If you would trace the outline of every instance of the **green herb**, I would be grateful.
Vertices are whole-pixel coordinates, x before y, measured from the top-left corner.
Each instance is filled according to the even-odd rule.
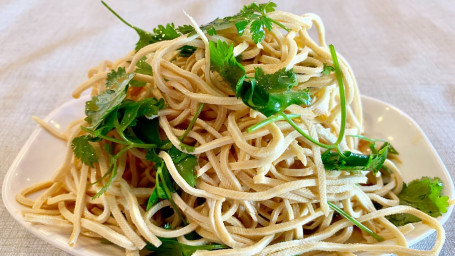
[[[135,50],[137,51],[146,46],[160,41],[167,40],[171,40],[176,38],[182,35],[190,32],[194,30],[191,26],[187,25],[177,27],[177,29],[173,23],[168,24],[164,26],[160,25],[156,28],[153,29],[153,33],[149,32],[137,27],[132,25],[125,20],[119,15],[103,1],[101,1],[104,6],[120,20],[126,25],[132,28],[136,31],[139,36],[139,40],[136,44]]]
[[[375,149],[373,153],[369,155],[358,154],[350,151],[338,152],[334,152],[329,149],[323,153],[321,157],[324,164],[324,168],[327,170],[360,171],[358,170],[370,170],[376,173],[381,169],[384,163],[387,158],[390,148],[392,148],[390,144],[387,142],[378,150]]]
[[[335,71],[335,68],[332,66],[328,65],[325,63],[324,62],[323,71],[321,73],[325,75],[329,75],[331,72]]]
[[[268,3],[262,4],[253,3],[244,7],[238,14],[220,19],[218,18],[208,24],[201,27],[202,30],[206,30],[209,35],[213,35],[217,34],[217,30],[225,29],[226,28],[235,25],[239,36],[242,36],[249,24],[250,26],[250,32],[252,36],[253,41],[257,44],[265,39],[265,30],[272,31],[272,23],[273,23],[284,29],[288,31],[286,27],[280,23],[268,17],[266,14],[274,11],[277,5],[272,2]]]
[[[179,55],[179,56],[184,57],[190,57],[197,49],[197,47],[186,45],[184,45],[177,50],[180,50]]]
[[[269,124],[277,121],[284,120],[284,117],[280,115],[275,114],[271,116],[270,116],[262,121],[248,128],[247,131],[249,133],[261,128]],[[291,119],[298,118],[301,116],[298,114],[287,114],[286,116]]]
[[[378,142],[382,142],[384,143],[382,147],[380,149],[387,146],[388,148],[388,153],[390,154],[394,154],[398,155],[399,153],[392,145],[385,140],[381,139],[374,139],[366,137],[362,135],[348,135],[351,137],[355,137],[369,142],[369,146],[370,150],[374,153],[378,153],[378,151],[376,148],[376,143]]]
[[[330,43],[329,47],[337,79],[337,81],[339,89],[340,105],[341,111],[341,120],[340,131],[339,135],[335,144],[336,145],[338,146],[341,142],[344,136],[345,129],[346,123],[346,103],[344,86],[343,79],[343,75],[342,75],[337,56],[336,51],[333,45],[331,44]]]
[[[357,220],[351,216],[343,210],[334,204],[328,201],[328,205],[335,211],[351,222],[359,228],[367,233],[380,242],[385,240],[384,239],[382,236],[381,236],[372,231]]]
[[[195,151],[195,147],[193,146],[188,145],[182,142],[180,142],[179,145],[181,149],[187,152],[191,152],[190,153]]]
[[[177,214],[180,218],[185,224],[185,218],[172,198],[172,193],[176,193],[176,185],[171,176],[162,159],[160,163],[155,165],[156,169],[156,181],[154,190],[148,201],[147,210],[149,209],[161,199],[166,199],[170,202],[172,207]]]
[[[307,89],[298,91],[291,89],[297,85],[297,79],[295,74],[292,70],[286,71],[284,68],[272,74],[265,74],[261,68],[255,68],[255,77],[243,82],[237,89],[238,95],[242,98],[243,102],[251,108],[256,110],[268,117],[276,113],[284,111],[289,106],[293,104],[302,105],[308,105],[312,102]]]
[[[87,135],[81,135],[83,136],[75,137],[72,141],[72,142],[71,146],[75,156],[80,159],[83,163],[89,166],[94,167],[93,164],[94,163],[98,161],[98,157],[94,149],[90,144],[89,141],[91,141],[91,137]]]
[[[292,89],[297,83],[297,79],[295,73],[291,70],[287,71],[282,69],[272,74],[267,74],[260,68],[255,68],[255,77],[247,79],[244,67],[236,60],[233,54],[233,45],[228,46],[228,44],[219,40],[218,43],[210,42],[209,46],[211,54],[211,68],[219,73],[224,80],[230,85],[232,90],[235,91],[237,97],[241,98],[244,103],[251,108],[261,112],[268,117],[276,113],[283,111],[291,104],[302,104],[309,105],[311,100],[307,90],[300,91],[296,91]]]
[[[220,244],[213,244],[193,246],[180,243],[174,238],[159,238],[162,243],[158,248],[149,243],[148,242],[145,248],[153,253],[149,255],[160,256],[190,256],[198,250],[215,250],[228,248],[227,246]]]
[[[220,75],[228,84],[234,92],[236,92],[237,97],[239,97],[237,88],[242,84],[246,76],[245,68],[238,62],[234,56],[234,48],[233,44],[229,45],[225,42],[218,40],[217,44],[212,41],[209,42],[211,69],[217,71]]]
[[[135,80],[131,80],[129,84],[131,85],[129,86],[136,87],[142,87],[146,85],[146,82]]]
[[[108,74],[106,86],[109,88],[100,94],[96,96],[94,96],[91,100],[86,102],[85,112],[87,116],[85,120],[90,124],[89,129],[96,129],[100,124],[125,98],[127,94],[128,85],[131,80],[134,76],[134,74],[129,74],[125,72],[124,68],[118,68],[118,71],[113,70]]]
[[[101,179],[103,179],[109,175],[109,178],[101,190],[96,193],[92,198],[93,199],[100,197],[103,193],[107,191],[107,190],[111,184],[115,179],[117,175],[118,166],[117,161],[120,156],[124,153],[134,147],[130,146],[127,146],[120,150],[117,154],[113,155],[113,153],[106,149],[105,151],[108,153],[109,161],[109,169],[106,173]]]
[[[443,182],[438,178],[434,178],[424,177],[422,178],[411,181],[408,185],[404,184],[403,188],[398,196],[400,200],[400,205],[408,205],[420,210],[433,217],[437,217],[447,212],[449,196],[442,196]],[[410,214],[396,214],[387,217],[394,225],[401,226],[410,223],[421,221],[418,217]]]
[[[109,170],[100,180],[105,179],[109,174],[109,178],[102,188],[93,198],[97,198],[106,191],[117,175],[117,161],[120,156],[132,148],[155,148],[159,145],[154,143],[159,136],[159,132],[157,127],[146,132],[147,136],[144,136],[146,141],[151,137],[155,140],[150,143],[144,142],[142,128],[138,128],[139,136],[133,131],[138,122],[148,124],[154,121],[147,120],[157,115],[159,110],[165,108],[165,104],[163,99],[148,98],[140,101],[125,100],[128,83],[134,75],[125,73],[124,69],[120,68],[116,71],[112,71],[108,77],[109,88],[98,96],[94,96],[91,100],[86,103],[86,107],[87,121],[91,122],[89,127],[80,127],[85,131],[92,135],[92,139],[103,140],[103,139],[125,146],[117,154],[109,153]],[[75,155],[82,147],[86,148],[91,145],[80,140],[76,140],[76,144],[73,140]],[[121,140],[107,136],[107,133],[115,129],[120,136]],[[90,154],[89,149],[86,154]],[[149,126],[145,125],[145,127],[152,128]]]
[[[198,165],[197,158],[193,155],[182,152],[175,147],[170,148],[168,152],[173,161],[174,164],[176,168],[179,173],[190,186],[195,187],[197,177],[194,171],[194,167]]]
[[[155,162],[156,170],[156,179],[155,188],[149,198],[146,209],[148,210],[161,199],[168,199],[170,202],[172,207],[182,220],[185,221],[179,209],[176,205],[172,198],[172,193],[175,193],[178,186],[172,178],[162,159],[157,154],[155,150],[151,149],[147,151],[146,158],[147,160]],[[192,155],[182,152],[173,145],[170,149],[165,150],[170,156],[178,172],[190,186],[195,187],[197,177],[194,171],[194,167],[198,164],[196,157]]]
[[[189,125],[182,136],[180,137],[180,141],[183,141],[185,138],[187,136],[194,126],[199,116],[200,115],[205,104],[203,103],[201,103],[198,107],[198,108]]]
[[[151,65],[146,62],[146,58],[145,56],[139,60],[136,64],[135,74],[136,73],[138,73],[150,76],[153,76],[153,71]]]

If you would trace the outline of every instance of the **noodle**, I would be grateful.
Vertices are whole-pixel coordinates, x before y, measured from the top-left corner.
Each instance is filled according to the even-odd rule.
[[[266,33],[264,41],[258,44],[253,42],[247,30],[242,37],[237,37],[233,27],[220,30],[216,36],[207,35],[200,29],[195,20],[186,14],[197,32],[193,34],[151,44],[114,62],[105,61],[89,71],[89,79],[74,90],[73,95],[76,99],[84,91],[91,88],[93,97],[106,90],[105,83],[110,70],[122,67],[133,74],[139,61],[144,60],[153,68],[153,75],[137,74],[135,80],[145,82],[146,86],[129,88],[127,98],[136,101],[152,97],[164,99],[168,107],[160,111],[157,117],[162,134],[179,150],[196,156],[198,165],[196,166],[197,184],[193,188],[182,176],[170,155],[163,150],[158,155],[181,191],[172,195],[172,199],[183,214],[187,223],[176,214],[165,215],[166,208],[173,207],[169,200],[162,200],[146,211],[145,206],[158,178],[156,166],[147,159],[145,150],[118,145],[113,146],[113,152],[127,151],[118,158],[116,175],[106,192],[96,199],[90,199],[104,186],[99,181],[110,172],[109,153],[106,149],[107,141],[90,142],[100,159],[92,166],[85,165],[72,153],[71,144],[73,138],[86,133],[79,126],[87,127],[88,123],[81,119],[72,123],[63,135],[57,132],[44,122],[36,118],[37,122],[60,139],[67,141],[67,153],[62,166],[51,180],[30,186],[17,195],[16,200],[28,208],[23,211],[25,221],[70,229],[69,245],[75,245],[79,236],[86,235],[104,238],[125,249],[125,255],[136,255],[149,243],[157,247],[163,242],[157,237],[176,238],[181,243],[199,245],[214,242],[224,244],[231,248],[213,251],[198,251],[193,255],[292,255],[301,254],[354,255],[359,252],[390,252],[402,255],[435,255],[439,253],[445,238],[444,230],[435,219],[411,207],[399,205],[397,194],[401,191],[403,180],[397,167],[388,159],[384,165],[392,172],[373,175],[366,171],[355,173],[340,171],[327,172],[321,159],[322,148],[303,136],[282,119],[251,133],[246,132],[247,128],[264,120],[264,115],[249,108],[237,98],[217,73],[211,70],[209,41],[220,40],[235,44],[234,55],[240,58],[247,74],[252,74],[258,66],[268,74],[283,69],[292,69],[297,73],[298,89],[310,88],[313,100],[310,106],[291,105],[288,109],[301,117],[296,125],[314,140],[325,143],[335,143],[341,128],[340,111],[340,95],[334,74],[322,75],[324,64],[333,64],[325,39],[325,29],[319,17],[313,14],[298,15],[277,11],[267,15],[289,28],[289,33],[276,27]],[[413,229],[412,224],[397,228],[384,217],[395,213],[411,213],[437,232],[437,241],[431,251],[421,251],[408,248],[403,235]],[[353,72],[347,62],[340,55],[340,67],[345,85],[347,113],[346,134],[357,135],[363,133],[363,117],[359,92]],[[329,206],[328,202],[333,203],[383,237],[394,241],[394,246],[377,243],[372,237],[356,228],[352,222],[338,216]],[[184,140],[197,144],[191,153],[180,146],[181,137],[202,102],[202,111]],[[339,145],[342,150],[360,152],[358,138],[346,136]],[[190,56],[178,56],[178,49],[185,45],[194,46],[197,50]],[[314,42],[308,32],[314,25],[319,43]],[[202,238],[191,241],[184,236],[194,231]],[[34,201],[27,196],[38,191],[43,193]],[[384,209],[376,210],[372,202],[380,204]],[[112,131],[112,137],[120,139],[122,135]],[[168,223],[176,229],[161,228]]]

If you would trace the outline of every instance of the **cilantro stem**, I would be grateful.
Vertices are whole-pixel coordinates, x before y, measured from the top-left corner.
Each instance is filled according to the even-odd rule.
[[[109,179],[100,191],[97,192],[91,199],[95,199],[102,195],[108,188],[113,181],[117,173],[118,164],[117,166],[117,160],[122,154],[126,152],[130,149],[134,147],[130,145],[122,149],[114,156],[110,156],[110,165],[111,163],[110,170],[99,180],[95,182],[99,182],[103,179],[110,173],[110,175]]]
[[[289,29],[284,26],[284,25],[277,21],[272,19],[270,19],[272,23],[276,24],[277,25],[288,32],[291,31]]]
[[[345,93],[343,81],[343,77],[341,72],[337,56],[334,46],[330,43],[329,47],[331,54],[335,71],[339,88],[340,103],[341,111],[341,123],[339,135],[337,140],[335,144],[337,145],[340,144],[344,136],[345,129],[346,125],[346,106]]]
[[[120,140],[107,136],[100,134],[98,135],[94,133],[96,132],[83,126],[81,126],[81,130],[82,130],[102,139],[103,139],[120,144],[124,145],[128,145],[129,144],[125,142],[121,140]]]
[[[292,119],[282,112],[278,113],[296,130],[303,136],[308,140],[313,143],[319,146],[324,148],[331,149],[337,147],[334,145],[327,145],[319,142],[315,140],[307,134],[298,126],[292,121]]]
[[[329,149],[338,148],[338,152],[340,153],[340,156],[344,156],[338,146],[341,142],[344,137],[345,130],[346,124],[346,106],[345,93],[342,74],[340,68],[338,60],[335,49],[333,45],[329,45],[330,50],[333,62],[339,88],[340,99],[341,115],[341,120],[340,131],[336,142],[331,145],[327,145],[319,142],[315,140],[298,127],[291,119],[282,112],[280,112],[280,115],[295,129],[303,136],[311,142],[321,147]]]
[[[367,233],[380,242],[385,240],[384,239],[382,236],[381,236],[372,231],[367,227],[351,216],[343,210],[331,202],[327,201],[328,205],[335,211],[351,222],[359,228]]]
[[[92,130],[85,127],[81,126],[81,129],[99,138],[116,143],[137,148],[145,148],[143,149],[150,148],[157,148],[157,145],[153,144],[150,144],[136,143],[129,140],[125,140],[125,138],[120,135],[124,140],[121,140],[111,137],[100,134],[99,135],[95,133],[96,132]]]
[[[137,29],[129,23],[120,16],[111,8],[103,1],[100,2],[113,14],[126,25],[134,29]]]
[[[168,187],[167,187],[162,170],[162,167],[161,170],[159,172],[159,176],[162,181],[163,187],[164,190],[172,207],[182,221],[184,225],[187,225],[187,223],[185,219],[177,206],[172,198],[172,194]]]
[[[252,126],[247,129],[247,132],[250,133],[269,124],[273,122],[279,121],[285,119],[280,115],[275,114],[271,116],[256,124]],[[285,115],[292,119],[298,118],[301,116],[298,114],[289,114]]]
[[[204,103],[200,103],[202,104],[199,104],[198,108],[189,125],[182,136],[180,137],[180,141],[183,142],[184,138],[187,136],[194,126],[205,104]]]

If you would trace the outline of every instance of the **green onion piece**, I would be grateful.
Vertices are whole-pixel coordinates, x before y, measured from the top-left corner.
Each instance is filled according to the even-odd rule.
[[[261,128],[273,122],[283,120],[285,119],[280,115],[275,114],[254,125],[248,128],[247,131],[249,133]],[[298,118],[301,116],[298,114],[289,114],[285,115],[292,119]]]
[[[381,236],[375,233],[347,213],[340,208],[334,204],[328,201],[328,205],[335,211],[351,222],[359,228],[367,233],[380,242],[385,240],[384,239],[382,236]]]
[[[340,68],[336,52],[334,47],[331,43],[329,46],[332,58],[335,71],[339,88],[340,101],[341,113],[341,121],[340,132],[337,140],[335,144],[336,145],[340,144],[344,136],[345,129],[346,123],[346,110],[345,93],[342,74]]]

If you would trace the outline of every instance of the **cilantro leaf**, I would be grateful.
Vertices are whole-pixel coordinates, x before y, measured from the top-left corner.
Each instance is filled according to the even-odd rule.
[[[244,103],[253,109],[257,110],[268,117],[276,113],[284,111],[289,106],[293,104],[302,105],[308,105],[311,103],[311,99],[307,90],[296,91],[291,88],[298,84],[295,73],[291,70],[287,71],[284,68],[272,74],[265,74],[261,68],[255,68],[255,78],[242,83],[237,90]]]
[[[89,129],[96,129],[104,119],[108,115],[124,100],[127,94],[128,85],[131,80],[134,76],[134,74],[127,74],[123,68],[118,68],[118,71],[112,70],[108,75],[106,86],[109,88],[100,94],[96,96],[94,96],[91,100],[86,102],[85,110],[86,116],[87,116],[85,120],[90,124]]]
[[[164,99],[157,100],[156,98],[147,98],[141,101],[124,100],[118,107],[118,111],[121,115],[121,119],[117,120],[117,124],[115,125],[118,131],[123,132],[126,128],[131,127],[136,125],[136,119],[142,117],[151,118],[157,115],[159,111],[165,107]]]
[[[183,34],[187,34],[193,32],[194,30],[193,26],[189,25],[182,25],[176,28],[176,29],[179,33]]]
[[[72,141],[72,142],[71,146],[75,156],[80,159],[83,163],[91,167],[95,167],[92,164],[98,161],[98,157],[94,149],[90,144],[91,137],[87,135],[81,135],[83,136],[75,137]]]
[[[159,128],[159,120],[158,118],[150,119],[142,117],[138,118],[136,122],[136,126],[132,127],[132,129],[135,135],[142,141],[146,143],[153,144],[160,146],[162,145],[162,141],[160,137]]]
[[[325,75],[329,75],[330,73],[335,71],[335,68],[332,66],[328,65],[325,63],[324,62],[323,71],[321,73]]]
[[[238,62],[234,56],[234,48],[233,44],[229,45],[225,42],[218,40],[218,44],[211,41],[209,43],[211,66],[212,70],[217,71],[221,76],[231,87],[234,92],[237,92],[237,85],[242,83],[246,75],[244,67]]]
[[[144,57],[139,60],[136,64],[135,74],[136,73],[138,73],[146,75],[153,76],[153,71],[151,66],[146,61],[145,55]]]
[[[442,196],[443,182],[438,178],[434,178],[424,177],[422,178],[411,181],[408,185],[404,184],[404,187],[398,196],[400,200],[400,205],[408,205],[420,210],[433,217],[437,217],[440,216],[447,211],[449,196]],[[420,219],[410,214],[389,215],[388,219],[397,226],[406,225],[404,224],[421,221]]]
[[[184,57],[190,57],[197,49],[197,47],[186,45],[184,45],[177,50],[180,50],[179,55],[179,56]]]
[[[164,26],[162,25],[158,25],[158,27],[153,29],[153,31],[155,34],[152,39],[153,43],[166,40],[171,40],[176,38],[180,36],[180,34],[176,29],[174,24],[173,23],[169,23]]]
[[[136,87],[142,87],[146,85],[146,82],[135,80],[131,80],[129,84],[131,85],[129,86]]]
[[[125,68],[121,67],[120,67],[116,70],[112,70],[107,74],[106,83],[106,87],[110,88],[114,88],[118,87],[121,82],[127,78],[128,78],[129,74],[126,73]]]
[[[147,201],[146,211],[150,211],[148,210],[154,205],[159,202],[159,199],[158,194],[155,188],[149,198],[148,203]]]
[[[214,250],[228,248],[226,245],[218,244],[199,245],[197,246],[183,244],[179,242],[174,238],[159,238],[162,243],[158,248],[149,243],[148,242],[145,248],[149,251],[154,252],[150,255],[163,256],[190,256],[198,250]]]
[[[272,23],[271,19],[265,16],[261,16],[261,17],[253,21],[251,24],[250,30],[252,34],[252,38],[253,40],[256,44],[264,40],[265,36],[265,29],[269,31],[272,30]]]
[[[175,166],[177,170],[184,179],[190,186],[194,187],[196,184],[196,179],[197,179],[196,175],[194,171],[194,167],[198,165],[197,158],[193,155],[184,153],[179,150],[174,146],[168,151],[168,152],[172,159]]]
[[[413,223],[421,221],[421,219],[411,214],[402,213],[400,214],[395,214],[387,216],[386,217],[391,223],[398,227],[399,226],[403,226],[409,223]]]
[[[189,152],[193,152],[195,151],[195,147],[193,146],[188,145],[182,142],[181,141],[179,145],[184,151]]]

